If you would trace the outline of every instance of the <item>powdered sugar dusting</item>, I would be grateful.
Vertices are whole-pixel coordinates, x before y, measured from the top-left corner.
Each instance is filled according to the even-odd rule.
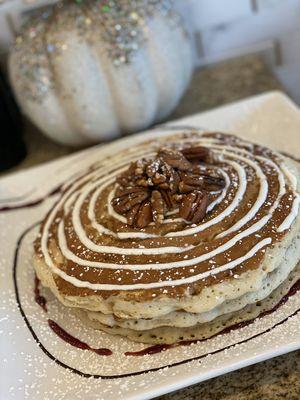
[[[219,353],[176,367],[165,367],[155,372],[124,378],[109,380],[82,377],[57,364],[46,355],[37,344],[30,333],[17,307],[12,277],[12,264],[15,246],[18,237],[29,224],[40,219],[51,203],[47,202],[35,208],[15,211],[8,214],[0,214],[0,226],[5,228],[0,231],[1,250],[0,263],[0,280],[2,284],[0,295],[0,328],[1,344],[5,337],[5,346],[1,347],[1,359],[5,374],[5,380],[0,387],[0,397],[5,399],[58,400],[71,398],[75,400],[83,399],[116,399],[153,397],[166,391],[168,387],[177,388],[214,376],[233,368],[296,349],[299,342],[299,314],[289,318],[285,323],[266,333],[245,343],[234,346]],[[91,342],[99,344],[99,337],[102,344],[111,345],[115,352],[114,359],[91,357],[87,352],[68,349],[59,339],[54,337],[45,323],[46,317],[32,299],[32,280],[31,249],[32,233],[25,239],[20,268],[22,273],[18,276],[21,281],[20,289],[22,306],[26,309],[26,314],[35,328],[39,325],[39,334],[45,344],[54,347],[60,356],[67,355],[76,366],[84,371],[91,363],[91,369],[106,369],[106,373],[114,374],[118,368],[123,368],[124,357],[117,349],[140,349],[142,345],[134,344],[130,347],[125,339],[107,337],[103,334],[92,335],[83,330],[84,337]],[[219,338],[214,342],[214,346],[227,345],[241,339],[243,335],[252,334],[285,318],[299,306],[299,295],[296,295],[277,312],[261,320],[247,330],[233,332],[234,336]],[[189,357],[191,353],[204,350],[197,344],[187,348],[180,348],[180,352],[174,349],[157,355],[138,359],[141,368],[147,367],[151,363],[169,364],[176,359]],[[77,319],[64,311],[59,315],[59,306],[49,298],[49,291],[42,292],[48,299],[51,316],[59,318],[63,322],[66,317],[75,324]],[[17,190],[24,190],[21,185],[17,185]],[[130,357],[130,364],[135,361]],[[45,181],[44,175],[39,179]],[[85,160],[86,165],[91,160]],[[70,169],[75,168],[71,163]]]

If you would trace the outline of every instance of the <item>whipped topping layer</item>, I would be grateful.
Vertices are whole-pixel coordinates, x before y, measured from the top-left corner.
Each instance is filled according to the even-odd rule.
[[[179,296],[196,290],[239,275],[249,270],[258,268],[264,257],[266,250],[284,237],[298,215],[300,199],[297,189],[297,177],[285,164],[284,157],[268,149],[241,140],[233,136],[217,133],[200,134],[194,131],[188,134],[180,134],[141,144],[92,166],[86,173],[71,183],[46,217],[35,245],[36,251],[57,278],[57,284],[69,294],[89,294],[96,291],[105,297],[120,291],[137,291],[142,297],[151,298],[161,293]],[[215,161],[213,167],[223,179],[225,183],[222,189],[211,193],[206,215],[200,222],[192,224],[181,217],[178,209],[167,212],[161,224],[150,223],[142,228],[129,225],[127,219],[111,205],[118,188],[118,177],[126,172],[130,164],[143,158],[151,160],[159,149],[166,146],[177,151],[200,146],[212,153]],[[200,163],[198,168],[203,168],[203,173],[210,172],[212,167]]]

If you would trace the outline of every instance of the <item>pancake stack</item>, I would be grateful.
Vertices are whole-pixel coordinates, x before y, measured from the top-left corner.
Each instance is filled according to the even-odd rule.
[[[44,220],[35,243],[34,263],[36,272],[43,285],[49,288],[63,304],[76,310],[85,324],[112,334],[118,334],[139,342],[164,344],[208,338],[234,324],[255,318],[263,312],[274,308],[300,276],[297,265],[300,258],[299,169],[298,163],[271,150],[226,134],[218,133],[204,133],[192,130],[141,143],[93,165],[78,178],[71,182]]]

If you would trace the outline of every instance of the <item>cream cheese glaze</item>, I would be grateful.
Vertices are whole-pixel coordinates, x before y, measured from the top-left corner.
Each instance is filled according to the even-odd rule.
[[[78,294],[96,291],[106,298],[113,292],[126,291],[146,291],[148,296],[160,294],[183,295],[188,288],[212,284],[248,270],[258,268],[266,250],[282,239],[299,213],[299,195],[297,191],[297,178],[285,164],[284,157],[268,149],[238,139],[234,136],[216,133],[202,134],[193,131],[190,135],[181,134],[155,141],[142,143],[129,151],[125,151],[91,168],[81,177],[68,186],[62,196],[46,217],[35,245],[36,251],[52,272],[60,278],[56,283],[61,286],[65,283],[71,293],[72,286]],[[216,165],[225,179],[226,185],[222,191],[215,193],[203,222],[190,226],[175,212],[170,212],[162,225],[157,227],[152,224],[140,230],[126,224],[126,218],[114,211],[110,204],[117,186],[116,177],[127,169],[131,161],[135,161],[142,157],[151,158],[159,148],[165,145],[179,149],[194,146],[205,146],[215,155]]]

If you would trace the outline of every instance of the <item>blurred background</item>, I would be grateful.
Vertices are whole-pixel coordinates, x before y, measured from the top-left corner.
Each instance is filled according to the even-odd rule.
[[[176,0],[175,5],[185,17],[191,30],[194,34],[196,49],[197,65],[203,67],[231,58],[249,54],[261,54],[271,67],[273,71],[296,101],[300,102],[300,4],[300,0]],[[14,39],[14,34],[19,30],[23,20],[33,10],[56,1],[54,0],[0,0],[0,45],[2,60]]]
[[[185,29],[189,32],[193,55],[194,73],[187,90],[178,105],[172,109],[164,119],[172,119],[202,111],[252,95],[271,90],[284,90],[299,104],[300,98],[300,0],[174,0],[174,10],[183,17]],[[22,24],[37,10],[44,10],[45,6],[56,2],[52,0],[0,0],[0,63],[4,75],[7,75],[7,56],[20,31]],[[27,156],[21,165],[25,167],[72,152],[74,148],[67,143],[57,144],[56,138],[49,139],[39,133],[40,129],[30,116],[23,121]],[[154,118],[148,123],[138,125],[145,127],[159,121]],[[24,158],[26,154],[19,150],[18,160]],[[134,127],[127,132],[141,130]],[[78,0],[78,4],[85,0]],[[7,167],[12,166],[7,162]]]

